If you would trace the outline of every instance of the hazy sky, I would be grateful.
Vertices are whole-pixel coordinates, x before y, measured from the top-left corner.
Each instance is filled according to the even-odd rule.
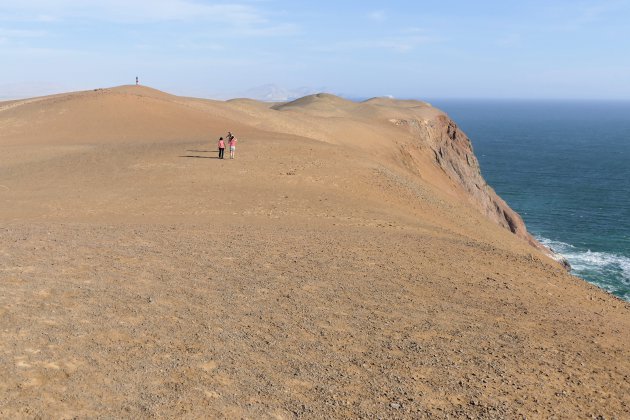
[[[138,74],[142,83],[173,93],[209,97],[239,96],[258,86],[272,84],[288,89],[321,90],[353,97],[392,95],[398,97],[431,98],[571,98],[630,99],[630,0],[557,0],[327,1],[251,0],[218,2],[199,0],[0,0],[0,99],[132,83]]]

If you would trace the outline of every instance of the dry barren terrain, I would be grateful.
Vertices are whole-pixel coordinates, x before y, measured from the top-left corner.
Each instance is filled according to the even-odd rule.
[[[476,162],[462,134],[453,132],[444,114],[424,103],[375,99],[359,105],[328,95],[315,95],[287,104],[267,104],[246,100],[219,102],[177,97],[143,87],[123,87],[0,103],[0,418],[447,418],[630,418],[630,305],[572,276],[532,244],[518,218],[474,174]],[[237,160],[217,160],[216,139],[231,129],[238,137]],[[443,123],[446,135],[437,138]]]

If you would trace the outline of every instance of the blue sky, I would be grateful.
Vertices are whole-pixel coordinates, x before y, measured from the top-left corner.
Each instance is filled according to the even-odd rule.
[[[206,97],[232,97],[259,93],[257,87],[270,84],[299,92],[324,91],[354,97],[392,95],[396,97],[435,98],[630,99],[630,0],[517,0],[369,1],[303,1],[245,0],[233,3],[196,0],[75,0],[0,0],[0,99],[127,84],[139,75],[142,83],[177,94]]]

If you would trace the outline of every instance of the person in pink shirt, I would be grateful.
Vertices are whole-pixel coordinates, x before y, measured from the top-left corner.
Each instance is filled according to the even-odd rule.
[[[235,157],[235,153],[237,140],[235,136],[231,135],[231,132],[230,135],[229,141],[230,153],[230,159],[234,159]]]
[[[218,143],[219,155],[219,159],[224,159],[225,143],[222,136],[219,140]]]

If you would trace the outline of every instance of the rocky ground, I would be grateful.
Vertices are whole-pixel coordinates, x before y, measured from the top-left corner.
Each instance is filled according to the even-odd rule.
[[[570,275],[532,246],[487,219],[458,193],[435,186],[449,183],[428,170],[419,175],[365,151],[292,135],[243,127],[236,161],[217,160],[213,142],[191,140],[41,144],[27,137],[23,144],[1,144],[0,165],[0,418],[547,418],[630,418],[630,305]]]

